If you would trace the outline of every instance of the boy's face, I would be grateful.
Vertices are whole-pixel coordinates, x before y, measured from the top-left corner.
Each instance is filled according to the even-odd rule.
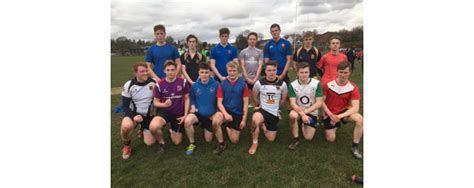
[[[166,66],[164,71],[165,73],[167,78],[170,79],[174,79],[176,75],[176,67],[172,65],[168,65],[170,66]]]
[[[190,38],[187,42],[188,47],[191,49],[196,49],[197,44],[197,40],[194,38]]]
[[[165,32],[161,30],[157,30],[154,34],[156,39],[156,41],[161,43],[165,41],[166,35],[166,33]]]
[[[305,47],[311,47],[313,43],[313,37],[305,37],[303,42]]]
[[[279,28],[277,27],[273,27],[272,29],[271,27],[271,32],[272,38],[276,40],[280,38],[280,34],[281,32]]]
[[[231,80],[233,80],[237,79],[238,73],[238,69],[233,67],[227,67],[228,78]]]
[[[309,75],[310,71],[309,72],[309,67],[305,67],[307,68],[300,68],[297,73],[297,75],[301,82],[302,81],[307,81],[309,79]]]
[[[337,39],[332,39],[330,42],[330,49],[333,51],[338,51],[340,47],[340,41]]]
[[[220,43],[223,44],[227,44],[228,42],[229,34],[223,34],[219,36],[220,40]]]
[[[198,75],[199,73],[199,79],[200,77],[201,81],[205,82],[209,80],[210,75],[210,71],[207,69],[199,69]]]
[[[265,67],[265,72],[267,80],[274,80],[276,77],[277,67],[275,66],[269,65]]]
[[[136,73],[135,71],[135,77],[138,79],[136,80],[142,81],[146,81],[148,77],[148,71],[147,67],[140,66],[137,69]]]
[[[344,82],[348,81],[349,77],[351,74],[349,67],[345,68],[347,69],[342,70],[338,70],[338,77],[339,81],[344,83]]]
[[[254,35],[250,35],[248,38],[248,45],[251,46],[255,46],[256,44],[257,39],[256,38]]]

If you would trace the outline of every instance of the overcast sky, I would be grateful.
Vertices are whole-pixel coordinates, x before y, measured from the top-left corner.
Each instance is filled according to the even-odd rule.
[[[343,28],[350,29],[354,27],[363,25],[363,0],[217,0],[213,1],[209,0],[111,0],[111,37],[115,39],[120,36],[125,36],[132,39],[153,40],[153,26],[157,24],[165,25],[167,34],[176,39],[183,39],[189,34],[195,34],[200,40],[214,43],[218,42],[218,29],[222,27],[228,27],[231,32],[230,42],[234,42],[238,33],[247,30],[263,33],[265,39],[271,38],[269,26],[273,23],[279,23],[283,34],[316,29],[320,34],[329,31],[337,31]]]

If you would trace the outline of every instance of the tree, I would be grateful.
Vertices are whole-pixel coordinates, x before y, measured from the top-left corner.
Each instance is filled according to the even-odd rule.
[[[240,50],[245,49],[243,48],[247,47],[248,43],[247,42],[247,38],[242,34],[244,33],[240,33],[236,38],[235,45],[236,48]]]
[[[175,41],[173,37],[171,36],[167,36],[165,40],[167,44],[168,43],[171,44]]]
[[[126,54],[129,50],[130,46],[131,48],[131,43],[129,39],[128,39],[124,36],[120,36],[122,37],[118,37],[115,42],[116,42],[116,46],[118,50],[119,50],[122,55],[126,55]]]

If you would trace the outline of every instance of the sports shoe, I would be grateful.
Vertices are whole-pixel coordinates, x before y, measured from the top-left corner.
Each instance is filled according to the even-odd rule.
[[[352,152],[353,156],[357,159],[362,159],[362,155],[357,147],[352,147]]]
[[[299,140],[293,139],[291,143],[288,147],[290,150],[294,150],[299,143]]]
[[[248,104],[248,108],[253,108],[253,105],[252,104]]]
[[[257,149],[257,144],[253,143],[249,149],[248,153],[249,151],[249,155],[250,153],[251,155],[255,154],[255,153]]]
[[[196,145],[192,144],[189,144],[186,148],[185,154],[188,155],[192,155],[193,151],[196,149]]]
[[[226,145],[224,144],[217,144],[215,151],[214,149],[213,152],[214,154],[219,155],[226,149]]]
[[[130,157],[131,153],[131,147],[129,146],[124,146],[122,149],[122,155],[123,159],[128,159]]]
[[[143,136],[143,131],[142,130],[138,130],[137,135],[138,138],[142,138]]]
[[[158,144],[158,148],[157,151],[159,154],[163,154],[164,152],[164,144],[160,144],[162,143]]]

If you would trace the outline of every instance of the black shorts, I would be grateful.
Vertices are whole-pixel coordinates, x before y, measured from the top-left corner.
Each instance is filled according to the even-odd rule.
[[[161,110],[157,110],[155,118],[156,117],[162,117],[165,121],[166,123],[170,123],[172,131],[182,133],[184,132],[184,125],[182,124],[177,124],[180,122],[176,119],[180,117],[178,117],[173,115],[168,114]]]
[[[316,116],[314,116],[310,114],[305,114],[307,115],[314,120],[307,126],[310,126],[314,128],[316,128],[318,120],[318,117]],[[298,124],[301,125],[303,124],[303,122],[301,118],[298,120]]]
[[[336,123],[335,126],[334,126],[330,124],[331,120],[330,117],[326,117],[323,121],[325,129],[327,129],[340,128],[342,124],[348,123],[344,120],[344,118],[341,119],[340,122]],[[345,112],[346,111],[348,110],[346,109],[341,112],[336,115],[338,115]]]
[[[242,120],[242,115],[235,114],[231,112],[228,113],[232,116],[232,119],[234,119],[230,122],[226,122],[225,127],[228,127],[238,131],[241,131],[240,124]]]
[[[247,82],[247,86],[249,90],[249,92],[252,92],[253,86],[255,85],[248,83]]]
[[[278,127],[279,118],[260,108],[253,113],[257,112],[261,113],[264,119],[264,123],[267,129],[267,130],[272,131],[277,131]]]
[[[143,131],[146,129],[148,130],[152,119],[153,119],[153,116],[143,116],[142,114],[143,121],[141,123],[137,123],[135,126],[135,127],[139,125],[140,125],[140,130]],[[129,118],[132,120],[133,122],[133,118]],[[125,116],[123,117],[127,117],[129,116]]]
[[[213,132],[212,123],[211,119],[209,118],[211,117],[206,117],[202,116],[198,113],[191,113],[194,114],[197,118],[198,120],[199,121],[193,124],[195,126],[199,124],[200,124],[200,127],[207,130],[211,132]]]

